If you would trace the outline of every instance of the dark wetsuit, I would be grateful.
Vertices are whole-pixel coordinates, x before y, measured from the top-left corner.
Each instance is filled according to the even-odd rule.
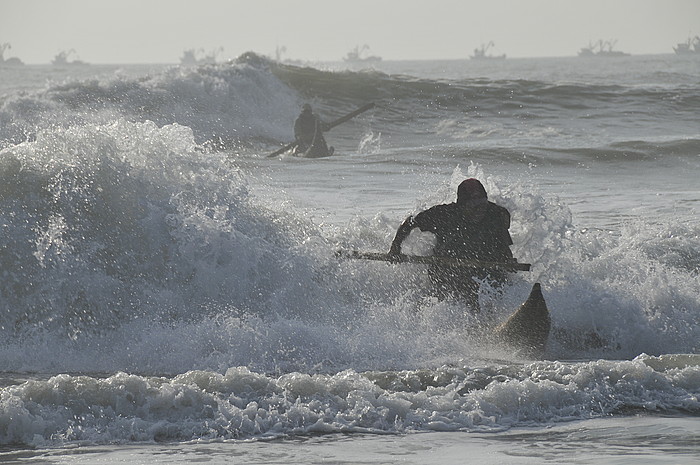
[[[511,262],[513,257],[510,248],[513,242],[508,230],[510,226],[510,215],[507,209],[485,200],[475,205],[455,203],[438,205],[407,219],[398,230],[391,249],[391,253],[399,253],[401,244],[413,228],[417,227],[422,231],[433,233],[437,239],[433,252],[435,256],[498,262]],[[478,302],[479,281],[487,278],[496,285],[502,285],[507,276],[505,272],[475,268],[435,265],[430,267],[430,278],[434,285],[436,294],[440,297],[453,295],[466,301],[475,311],[479,311]]]
[[[295,154],[308,157],[322,157],[330,155],[331,153],[323,136],[324,123],[310,111],[303,111],[296,120],[294,126],[294,132],[297,145],[295,149]]]

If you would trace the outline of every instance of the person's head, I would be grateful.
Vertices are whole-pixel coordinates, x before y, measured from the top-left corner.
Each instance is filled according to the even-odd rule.
[[[310,104],[307,103],[302,106],[302,113],[310,113],[312,112],[312,108]]]
[[[469,178],[459,184],[457,192],[457,203],[469,203],[473,201],[482,199],[487,201],[487,193],[481,182],[474,178]]]

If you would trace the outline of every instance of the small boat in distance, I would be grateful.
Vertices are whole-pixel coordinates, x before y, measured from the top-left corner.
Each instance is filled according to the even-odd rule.
[[[0,46],[0,66],[20,66],[25,64],[17,57],[11,57],[7,59],[4,58],[4,52],[10,49],[11,45],[8,43],[2,43]]]
[[[302,60],[285,58],[282,56],[287,53],[287,48],[284,46],[277,46],[275,50],[275,56],[273,60],[278,63],[282,63],[300,66],[304,66],[304,62]]]
[[[75,50],[72,49],[68,51],[62,51],[57,54],[52,61],[53,66],[62,66],[85,65],[89,64],[78,59],[74,59],[71,61],[68,60],[70,56],[76,54]]]
[[[353,49],[347,53],[347,55],[342,59],[346,62],[353,63],[365,63],[378,62],[382,60],[382,58],[374,55],[366,56],[365,53],[369,51],[368,45],[364,45],[361,47],[357,46]]]
[[[188,66],[200,65],[205,64],[215,64],[217,55],[223,51],[223,47],[219,47],[219,48],[215,50],[208,54],[205,54],[204,50],[202,49],[195,51],[195,49],[189,49],[184,51],[182,56],[180,60],[181,65]]]
[[[692,38],[688,38],[686,42],[678,43],[676,47],[673,47],[675,53],[679,55],[700,55],[700,36],[696,36]]]
[[[478,60],[485,59],[506,59],[506,54],[498,55],[487,55],[488,49],[494,46],[494,42],[490,41],[487,45],[482,44],[480,48],[474,48],[474,54],[469,58]]]
[[[629,56],[629,53],[613,50],[615,43],[616,45],[617,40],[608,40],[606,41],[600,40],[594,44],[589,43],[589,46],[583,48],[578,52],[578,56],[583,57],[616,57]]]

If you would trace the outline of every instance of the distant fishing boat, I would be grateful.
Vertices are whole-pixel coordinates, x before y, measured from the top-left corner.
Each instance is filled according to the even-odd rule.
[[[485,59],[506,59],[506,54],[498,55],[487,55],[488,49],[494,46],[494,42],[490,41],[487,45],[482,44],[480,48],[474,48],[474,54],[469,58],[478,60]]]
[[[353,63],[359,62],[363,63],[374,62],[378,62],[382,60],[382,57],[371,55],[366,57],[365,52],[369,51],[368,45],[364,45],[361,47],[357,46],[353,49],[347,53],[347,55],[342,59],[346,62]]]
[[[89,64],[78,59],[73,59],[72,61],[68,61],[70,56],[76,54],[75,50],[72,49],[68,51],[62,51],[57,54],[52,61],[53,66],[60,66],[87,65]]]
[[[277,46],[275,52],[275,56],[274,60],[278,63],[282,63],[300,66],[304,65],[304,61],[296,59],[283,58],[283,55],[287,52],[287,48],[284,46]]]
[[[577,56],[584,57],[616,57],[629,56],[629,53],[613,50],[614,47],[617,41],[610,40],[606,41],[600,40],[594,44],[589,43],[589,46],[580,49]]]
[[[208,54],[205,54],[204,50],[200,48],[197,52],[195,49],[189,49],[184,51],[182,56],[180,59],[180,63],[185,66],[189,66],[207,64],[215,64],[217,55],[224,50],[220,47],[213,51]]]
[[[679,55],[700,55],[700,36],[696,36],[692,38],[688,38],[686,42],[678,43],[676,47],[673,47],[675,53]]]
[[[4,52],[10,49],[11,45],[8,43],[0,44],[0,66],[20,66],[25,64],[18,58],[16,57],[11,57],[7,59],[4,58]]]

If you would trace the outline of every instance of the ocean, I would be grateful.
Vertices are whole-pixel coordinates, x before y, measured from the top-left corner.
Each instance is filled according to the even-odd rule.
[[[372,63],[278,63],[250,52],[230,62],[190,67],[168,65],[0,66],[0,463],[312,463],[361,464],[700,463],[700,59],[673,55],[391,62]],[[458,302],[436,299],[428,293],[425,265],[340,259],[337,250],[387,251],[398,226],[406,217],[432,205],[454,201],[457,185],[468,176],[482,180],[492,201],[510,210],[514,257],[532,268],[515,274],[500,293],[483,286],[481,315],[472,315]],[[494,342],[488,334],[523,302],[534,282],[540,283],[553,323],[543,358],[534,359]],[[372,101],[376,106],[325,134],[334,156],[316,159],[269,155],[293,139],[293,122],[305,102],[330,122]],[[432,244],[430,233],[412,232],[403,252],[427,254]]]

